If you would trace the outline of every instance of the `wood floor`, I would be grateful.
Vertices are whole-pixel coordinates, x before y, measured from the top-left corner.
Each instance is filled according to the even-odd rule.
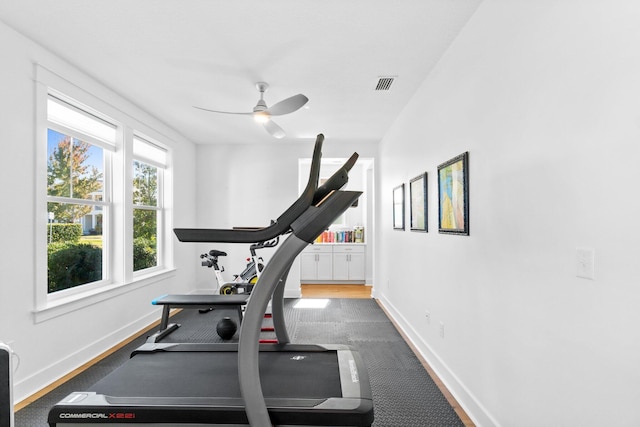
[[[301,284],[301,290],[302,298],[371,298],[371,286],[346,284]]]

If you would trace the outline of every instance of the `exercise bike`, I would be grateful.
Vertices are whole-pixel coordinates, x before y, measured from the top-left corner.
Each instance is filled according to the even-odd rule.
[[[251,257],[247,259],[247,264],[244,270],[239,274],[235,275],[232,281],[226,282],[221,274],[225,271],[224,266],[220,266],[218,262],[219,257],[227,256],[226,252],[213,249],[206,253],[200,255],[202,266],[214,269],[218,290],[221,295],[246,294],[250,294],[257,282],[261,273],[264,268],[264,261],[262,257],[258,256],[256,250],[264,248],[268,248],[275,247],[279,242],[279,237],[269,241],[255,243],[250,246]]]

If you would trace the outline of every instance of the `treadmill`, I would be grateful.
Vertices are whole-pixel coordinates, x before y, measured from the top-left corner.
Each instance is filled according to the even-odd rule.
[[[312,170],[310,178],[315,191],[303,210],[279,233],[290,234],[277,250],[263,272],[258,286],[254,288],[246,310],[238,344],[176,344],[148,342],[136,350],[125,364],[85,391],[72,393],[52,408],[48,419],[50,426],[92,426],[96,424],[124,425],[137,424],[160,426],[250,425],[255,427],[288,426],[370,426],[373,421],[373,403],[367,370],[358,352],[344,345],[290,344],[282,312],[285,280],[292,263],[299,253],[359,198],[361,192],[339,190],[336,175],[321,187],[317,187],[317,172]],[[176,229],[175,233],[181,241],[234,242],[246,242],[247,236],[244,232],[235,241],[229,230],[212,230]],[[268,302],[273,297],[273,312],[278,344],[259,344],[260,327]],[[349,170],[357,158],[355,153],[345,165]],[[316,146],[323,141],[319,134]]]

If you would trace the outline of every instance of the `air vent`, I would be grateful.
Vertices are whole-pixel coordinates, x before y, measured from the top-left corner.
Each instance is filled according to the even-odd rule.
[[[395,77],[380,77],[375,88],[375,91],[389,91],[393,82],[394,82]]]

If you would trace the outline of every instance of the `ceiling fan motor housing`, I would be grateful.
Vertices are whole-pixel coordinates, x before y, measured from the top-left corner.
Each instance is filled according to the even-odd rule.
[[[267,110],[267,106],[265,101],[262,99],[260,99],[257,103],[255,107],[253,108],[253,112],[261,112]]]

